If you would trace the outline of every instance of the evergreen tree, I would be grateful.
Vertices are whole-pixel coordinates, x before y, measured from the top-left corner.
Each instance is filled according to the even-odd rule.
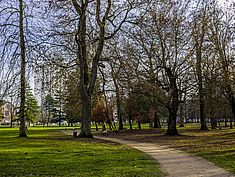
[[[25,113],[26,121],[33,123],[39,116],[40,110],[38,103],[36,99],[32,93],[32,92],[29,85],[27,83],[26,96]]]
[[[47,119],[47,127],[48,125],[51,121],[52,116],[55,114],[55,101],[51,94],[47,94],[44,101],[43,106],[46,113]]]

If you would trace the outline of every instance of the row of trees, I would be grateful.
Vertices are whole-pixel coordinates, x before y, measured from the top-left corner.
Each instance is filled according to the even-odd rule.
[[[135,119],[138,123],[148,121],[156,128],[161,126],[160,117],[167,117],[168,126],[167,135],[178,135],[176,126],[177,118],[182,122],[183,118],[188,118],[191,110],[195,115],[199,113],[202,131],[207,129],[206,118],[230,118],[230,127],[235,114],[235,97],[234,92],[235,63],[234,40],[235,35],[234,18],[234,4],[228,2],[222,5],[215,0],[204,1],[200,0],[194,1],[186,0],[182,1],[176,0],[162,1],[154,0],[150,1],[122,0],[91,1],[87,0],[81,1],[74,0],[70,1],[54,1],[44,2],[18,1],[19,7],[15,9],[14,4],[2,0],[1,19],[2,42],[0,46],[1,51],[1,62],[9,61],[9,66],[20,58],[21,62],[16,62],[21,66],[20,75],[21,121],[20,136],[25,136],[25,84],[26,72],[32,67],[36,68],[41,67],[43,71],[36,74],[46,76],[44,70],[48,67],[55,79],[47,83],[42,80],[38,86],[42,88],[42,114],[47,113],[50,119],[51,109],[47,95],[58,99],[61,106],[59,113],[61,118],[63,111],[71,119],[80,118],[82,125],[79,137],[92,137],[91,131],[92,111],[98,122],[101,114],[105,116],[111,128],[116,129],[112,123],[111,112],[116,112],[119,124],[119,129],[123,129],[123,120],[128,119],[130,123]],[[103,103],[98,102],[102,97]],[[115,99],[115,105],[111,100]]]

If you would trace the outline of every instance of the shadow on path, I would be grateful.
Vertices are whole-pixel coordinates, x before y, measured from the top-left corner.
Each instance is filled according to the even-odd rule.
[[[184,152],[170,148],[166,146],[162,146],[151,143],[145,142],[140,142],[128,140],[125,140],[114,138],[99,136],[94,136],[94,138],[113,142],[126,145],[139,150],[148,154],[158,161],[161,165],[164,170],[169,174],[169,177],[235,177],[235,175],[232,174],[217,166],[211,162],[199,157],[194,157]],[[69,135],[73,135],[71,131],[68,132],[64,131],[62,132],[65,133]]]

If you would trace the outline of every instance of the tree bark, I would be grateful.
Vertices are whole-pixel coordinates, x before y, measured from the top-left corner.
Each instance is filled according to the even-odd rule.
[[[235,119],[235,99],[234,95],[232,91],[231,85],[229,83],[228,85],[229,75],[228,77],[227,72],[225,75],[226,79],[225,79],[227,83],[225,83],[226,85],[226,91],[228,92],[226,92],[229,103],[230,106],[232,111],[233,117],[234,118],[230,117],[229,122],[230,120],[230,129],[233,129],[233,119]]]
[[[227,33],[227,29],[222,29],[226,33],[218,32],[217,29],[218,28],[217,23],[215,24],[213,24],[215,29],[212,29],[212,33],[213,35],[211,39],[215,46],[216,51],[218,52],[219,58],[221,62],[222,66],[223,86],[224,91],[231,107],[234,119],[235,119],[235,98],[234,93],[232,87],[231,78],[232,78],[230,74],[229,67],[230,64],[228,60],[229,56],[227,53],[229,50],[229,49],[225,47],[228,45],[227,36],[230,33]],[[232,118],[230,118],[230,128],[232,129],[233,127],[232,122]],[[230,27],[225,27],[228,28]],[[222,33],[223,35],[220,34]]]
[[[177,86],[176,78],[172,72],[170,68],[165,68],[167,74],[170,82],[170,88],[172,93],[171,96],[172,97],[168,107],[169,111],[168,127],[166,134],[166,135],[170,136],[179,135],[179,134],[176,127],[176,123],[177,113],[179,105],[179,96]]]
[[[106,80],[104,74],[102,70],[100,70],[101,74],[103,79],[102,92],[104,96],[105,104],[106,108],[108,108],[109,107],[107,103],[108,101],[107,102],[107,97],[105,91],[105,86]],[[113,124],[109,116],[110,115],[106,115],[106,117],[109,127],[110,130],[112,130],[116,131],[116,128]]]
[[[49,120],[50,122],[51,112],[50,108],[49,106],[48,115],[47,127],[49,127]]]
[[[134,129],[132,127],[132,123],[133,119],[132,121],[132,116],[129,112],[128,116],[129,114],[129,124],[130,130]]]
[[[227,117],[226,119],[225,117],[225,127],[228,127],[227,123],[228,121]]]
[[[155,111],[154,116],[154,124],[153,128],[161,128],[161,124],[159,118],[157,114],[157,111]]]
[[[205,106],[204,99],[205,95],[203,87],[203,82],[202,63],[202,49],[207,28],[207,13],[206,9],[201,9],[204,10],[200,13],[202,13],[200,17],[195,17],[194,21],[193,36],[194,41],[196,50],[196,72],[198,83],[199,100],[199,104],[200,114],[199,112],[200,118],[201,130],[208,130],[206,123],[205,114]],[[197,21],[197,19],[200,19],[200,21]]]
[[[233,115],[233,119],[235,123],[235,96],[233,95],[232,94],[230,104],[232,108]],[[232,130],[232,118],[229,120],[231,120],[230,127]]]
[[[168,128],[166,134],[168,136],[172,136],[179,135],[179,134],[176,127],[176,121],[177,113],[174,111],[170,110],[170,113],[168,121]]]
[[[198,81],[199,97],[199,102],[200,116],[201,130],[208,130],[208,128],[206,124],[205,114],[205,110],[204,95],[203,87],[202,70],[202,66],[201,45],[199,47],[197,43],[196,48],[197,64],[197,75]]]
[[[11,102],[10,115],[10,128],[14,127],[13,126],[13,109],[12,100]]]
[[[98,124],[95,120],[96,131],[99,131]]]
[[[87,91],[85,88],[81,90],[82,109],[82,118],[81,131],[78,137],[81,138],[93,138],[93,136],[91,132],[91,99],[87,92]]]
[[[121,112],[121,106],[120,91],[119,87],[115,74],[114,75],[114,70],[112,66],[113,65],[110,65],[112,70],[112,75],[114,83],[115,89],[116,98],[117,112],[119,126],[118,130],[123,130],[123,122]]]
[[[21,67],[20,76],[21,80],[20,97],[20,118],[19,116],[20,122],[20,126],[19,137],[27,137],[26,130],[26,122],[25,111],[26,87],[26,49],[25,44],[24,27],[24,13],[23,0],[19,0],[20,16],[20,39],[21,57]]]
[[[141,129],[141,123],[139,119],[138,121],[137,119],[138,129]]]
[[[117,114],[119,123],[119,127],[118,130],[123,130],[123,122],[121,112],[121,108],[120,97],[119,90],[116,86],[117,91],[116,89],[116,96],[117,110]]]
[[[199,100],[200,116],[201,130],[206,130],[208,129],[206,124],[205,115],[205,109],[204,111],[205,106],[204,99],[203,84],[202,75],[201,56],[201,49],[199,49],[199,52],[197,49],[197,73],[199,88]]]
[[[217,120],[215,118],[211,118],[211,129],[216,129]]]
[[[184,127],[184,113],[183,108],[184,110],[183,106],[184,106],[182,102],[180,105],[179,103],[179,127]]]
[[[83,1],[81,2],[81,6],[78,4],[76,0],[72,0],[73,5],[77,12],[79,16],[79,23],[77,32],[75,38],[78,48],[77,56],[79,65],[80,73],[80,91],[82,106],[82,112],[81,127],[81,131],[78,137],[81,138],[93,138],[91,131],[91,96],[89,92],[89,77],[88,68],[86,38],[86,14],[88,3],[87,1]]]
[[[75,36],[75,40],[78,46],[77,59],[78,59],[77,66],[79,66],[80,72],[80,92],[82,104],[82,122],[81,131],[78,137],[81,138],[92,138],[91,127],[91,98],[93,94],[94,89],[97,77],[98,64],[102,53],[105,39],[105,32],[106,26],[105,24],[112,6],[112,1],[110,0],[107,1],[107,5],[102,21],[100,17],[101,11],[100,13],[101,1],[96,1],[95,8],[95,13],[96,21],[98,25],[99,29],[99,33],[96,51],[93,58],[91,60],[91,68],[88,68],[90,64],[87,57],[87,42],[86,38],[87,34],[87,8],[90,2],[89,0],[80,1],[80,3],[77,2],[77,0],[72,0],[72,3],[77,13],[79,18],[78,29]]]

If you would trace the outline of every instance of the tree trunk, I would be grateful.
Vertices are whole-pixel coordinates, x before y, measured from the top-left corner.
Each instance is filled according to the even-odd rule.
[[[50,115],[51,117],[50,112],[50,107],[49,109],[48,116],[47,127],[49,127]]]
[[[185,106],[181,103],[180,105],[179,103],[179,127],[184,127],[184,112],[183,114],[184,110],[183,112],[183,106]]]
[[[202,49],[206,32],[206,24],[207,26],[206,17],[206,12],[205,10],[200,18],[201,27],[195,18],[194,24],[193,35],[194,40],[196,49],[196,73],[198,81],[199,102],[200,116],[201,130],[206,130],[208,129],[206,124],[205,113],[205,107],[204,100],[205,94],[203,88],[203,82],[202,63]]]
[[[20,97],[20,118],[19,116],[20,122],[20,126],[19,137],[27,137],[26,130],[26,124],[25,111],[26,87],[26,77],[25,79],[26,73],[26,49],[25,45],[24,28],[24,13],[23,0],[19,0],[20,16],[20,39],[21,57],[21,67],[20,76],[21,80]]]
[[[109,130],[112,130],[110,131],[115,130],[113,127],[112,123],[111,122],[109,118],[108,120]]]
[[[154,124],[150,119],[149,125],[149,129],[152,129],[154,125],[152,124]]]
[[[141,124],[140,120],[137,121],[138,125],[138,129],[141,129]]]
[[[129,112],[129,122],[130,130],[134,129],[132,127],[132,120],[133,122],[132,117],[132,116]]]
[[[225,127],[228,127],[227,123],[228,121],[227,117],[226,119],[225,117]]]
[[[233,115],[233,119],[231,116],[230,121],[230,129],[234,128],[233,127],[233,120],[235,120],[235,97],[233,93],[231,93],[230,98],[230,104],[232,111]]]
[[[77,32],[76,30],[75,40],[77,44],[78,48],[77,55],[77,65],[80,70],[80,92],[82,104],[82,122],[81,131],[79,135],[80,138],[93,138],[91,131],[91,100],[95,86],[97,77],[97,73],[99,61],[103,50],[105,39],[105,33],[106,27],[105,23],[108,19],[112,4],[109,0],[103,17],[101,21],[100,14],[102,14],[100,11],[101,7],[101,3],[99,1],[95,1],[95,11],[96,21],[99,28],[99,34],[97,37],[98,41],[97,42],[97,46],[95,51],[94,56],[91,60],[91,63],[88,59],[88,55],[87,48],[88,50],[87,41],[87,12],[88,12],[87,8],[91,2],[89,0],[77,2],[77,0],[72,0],[72,3],[76,11],[79,18],[78,27]],[[88,67],[91,66],[91,68]]]
[[[88,94],[85,89],[82,89],[81,97],[82,103],[82,120],[81,131],[78,137],[81,138],[93,138],[93,136],[91,132],[91,99],[89,95]]]
[[[173,111],[170,110],[170,113],[168,121],[168,127],[166,135],[168,136],[172,136],[179,135],[178,130],[177,132],[176,124],[177,112]]]
[[[74,0],[72,2],[76,10],[79,15],[79,19],[78,30],[75,37],[76,42],[78,46],[78,50],[77,55],[79,65],[80,75],[80,91],[82,107],[82,108],[81,131],[78,137],[81,138],[93,138],[91,131],[91,96],[93,91],[96,78],[96,74],[97,70],[96,65],[92,69],[92,73],[93,78],[91,78],[88,69],[87,52],[86,31],[86,15],[88,2],[84,1],[81,2],[81,8],[80,5],[76,2],[78,1]],[[93,59],[92,65],[94,65],[93,63],[96,62],[95,64],[99,63]]]
[[[235,95],[233,95],[232,99],[232,103],[231,103],[233,115],[234,127],[235,125]]]
[[[176,89],[173,94],[173,99],[171,105],[171,107],[169,111],[170,112],[168,122],[168,127],[166,135],[168,136],[172,136],[179,135],[179,134],[176,127],[176,121],[177,117],[178,105],[179,104],[178,99],[178,92]]]
[[[118,130],[123,130],[123,122],[121,112],[121,104],[120,95],[119,86],[115,77],[114,74],[112,74],[114,83],[116,89],[115,94],[116,92],[116,98],[117,110],[117,114],[118,118],[119,126]],[[112,71],[113,73],[113,69],[112,67]]]
[[[170,88],[172,93],[171,97],[172,97],[168,107],[170,113],[169,116],[168,123],[168,127],[166,135],[172,136],[177,135],[178,135],[178,132],[176,127],[176,123],[177,113],[179,105],[179,96],[177,86],[176,77],[172,72],[170,68],[165,68],[167,74],[170,82]]]
[[[106,130],[106,127],[104,122],[102,122],[102,131]]]
[[[154,124],[153,128],[161,128],[161,124],[159,118],[157,114],[157,111],[155,111],[154,116]]]
[[[61,118],[62,120],[61,112],[60,110],[59,117],[59,127],[61,127],[61,123],[62,121]]]
[[[199,98],[200,96],[199,100],[200,110],[200,117],[201,129],[199,130],[208,130],[208,128],[206,124],[205,113],[204,107],[205,109],[204,102],[204,97],[201,92],[200,94],[199,92]]]
[[[96,131],[99,131],[98,124],[95,120]]]
[[[216,126],[217,122],[215,118],[211,118],[211,129],[216,129]]]
[[[204,96],[203,85],[202,72],[202,68],[201,64],[202,66],[201,51],[201,47],[199,50],[197,47],[197,70],[198,84],[199,88],[198,86],[199,92],[199,102],[200,116],[201,130],[208,130],[206,123],[205,115],[205,111],[204,107],[205,109]]]
[[[13,126],[13,108],[9,108],[11,109],[10,115],[11,113],[10,118],[10,128],[14,127]]]
[[[230,129],[233,129],[233,119],[234,118],[230,117]]]
[[[100,68],[100,72],[102,76],[103,82],[102,88],[102,92],[104,96],[105,104],[106,108],[108,108],[109,107],[107,103],[107,101],[108,103],[106,94],[105,89],[105,85],[106,81],[105,76],[102,70]],[[113,124],[108,114],[106,117],[109,127],[110,130],[112,130],[116,131],[116,128]]]
[[[116,96],[117,110],[117,114],[119,123],[119,127],[118,130],[123,130],[123,122],[121,112],[121,105],[120,98],[119,89],[116,85]]]

